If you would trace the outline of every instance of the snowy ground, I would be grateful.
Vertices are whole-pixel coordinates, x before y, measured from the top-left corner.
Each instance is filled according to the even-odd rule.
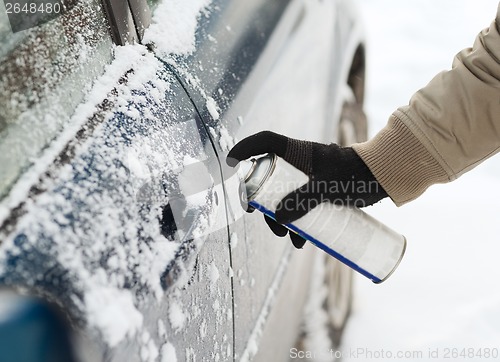
[[[408,240],[407,254],[396,273],[383,285],[374,285],[362,277],[356,279],[356,297],[352,318],[346,330],[343,348],[343,362],[360,361],[485,361],[500,360],[500,289],[496,286],[500,277],[499,259],[500,255],[500,156],[497,156],[451,184],[431,187],[421,198],[398,209],[389,201],[371,208],[369,212],[406,236]],[[371,134],[383,126],[391,112],[400,105],[406,104],[414,91],[423,86],[440,70],[449,69],[453,56],[460,50],[471,45],[477,33],[494,19],[499,0],[404,0],[359,0],[360,9],[365,20],[368,39],[368,74],[367,109],[371,122]]]

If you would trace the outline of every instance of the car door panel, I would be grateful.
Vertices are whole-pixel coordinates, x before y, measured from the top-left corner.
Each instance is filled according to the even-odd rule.
[[[171,61],[174,69],[188,91],[209,129],[218,153],[223,157],[236,140],[264,129],[270,129],[293,137],[320,140],[324,139],[323,131],[327,105],[326,97],[330,73],[331,40],[333,35],[334,5],[332,1],[309,0],[280,1],[272,5],[255,2],[248,6],[239,1],[228,2],[216,1],[214,7],[209,7],[210,14],[200,19],[197,51],[188,57]],[[312,256],[310,250],[301,254],[292,252],[290,243],[285,239],[278,238],[268,229],[259,213],[242,215],[238,192],[239,176],[222,163],[229,212],[235,317],[235,355],[237,359],[254,355],[268,320],[273,320],[284,329],[291,327],[291,335],[269,336],[270,343],[282,353],[284,344],[290,348],[291,339],[297,332],[305,297],[304,290],[293,290],[279,295],[294,301],[286,305],[287,314],[282,313],[280,318],[273,316],[278,301],[274,297],[284,285],[290,286],[293,280],[305,282],[310,274],[303,266],[310,264]],[[265,10],[267,25],[261,27],[257,16]],[[247,15],[244,23],[235,13],[244,11]],[[258,356],[264,361],[269,355]]]
[[[233,355],[232,309],[227,228],[223,227],[226,221],[224,194],[216,187],[220,182],[220,168],[214,149],[191,101],[170,71],[142,47],[122,48],[116,56],[128,56],[136,62],[129,67],[124,67],[123,58],[117,63],[117,69],[109,68],[101,87],[110,86],[107,98],[97,103],[84,104],[76,116],[90,109],[88,120],[70,143],[33,188],[27,200],[19,208],[19,217],[7,221],[0,246],[0,283],[17,290],[27,289],[57,302],[69,315],[77,327],[78,345],[84,361],[152,361],[174,355],[180,360],[231,360]],[[118,72],[121,76],[110,84],[109,79]]]
[[[269,48],[279,49],[274,58],[269,55],[268,64],[257,64],[261,69],[263,76],[255,80],[259,85],[243,118],[242,124],[230,134],[239,139],[265,129],[274,131],[295,138],[321,141],[325,138],[321,131],[325,121],[327,101],[325,97],[330,71],[328,67],[331,30],[333,14],[332,3],[307,1],[292,3],[283,16],[282,36],[271,39]],[[243,340],[252,342],[259,341],[259,351],[253,351],[250,342],[244,347],[243,354],[254,357],[256,361],[286,360],[299,332],[311,274],[311,266],[315,250],[309,248],[299,251],[294,250],[288,238],[284,239],[273,236],[263,221],[263,217],[256,212],[245,217],[246,244],[241,249],[232,252],[234,266],[248,264],[241,276],[242,280],[274,277],[271,283],[256,283],[265,294],[264,303],[256,315],[252,310],[251,320],[267,320],[261,325],[256,324],[249,337],[245,336]],[[241,301],[246,301],[249,295],[258,295],[251,284],[235,287],[235,301],[240,293]],[[252,303],[245,303],[240,310],[244,314]]]
[[[237,140],[266,128],[292,137],[321,141],[333,139],[322,130],[336,128],[328,124],[333,58],[339,55],[334,51],[335,0],[212,0],[199,14],[194,52],[182,55],[166,54],[152,44],[117,47],[111,53],[102,44],[110,44],[109,33],[99,47],[107,64],[112,54],[117,61],[93,88],[102,88],[76,111],[77,122],[63,123],[75,135],[51,165],[49,157],[44,157],[43,172],[22,201],[0,227],[0,284],[44,296],[62,306],[78,329],[78,348],[86,361],[168,360],[205,361],[255,358],[260,361],[285,360],[299,330],[314,250],[295,251],[288,240],[278,238],[270,231],[258,212],[248,214],[242,211],[239,192],[242,177],[225,165],[225,155]],[[20,198],[15,184],[10,192]],[[103,71],[104,62],[92,74]],[[63,127],[63,139],[71,139]],[[32,155],[41,155],[39,146]],[[0,114],[0,130],[5,123]],[[64,92],[55,94],[64,100]],[[8,182],[13,184],[18,172]],[[85,60],[85,49],[79,55]],[[0,183],[0,195],[5,191]]]

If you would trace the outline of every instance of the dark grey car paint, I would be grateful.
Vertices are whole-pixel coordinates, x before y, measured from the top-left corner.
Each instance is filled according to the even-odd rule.
[[[85,296],[85,277],[57,262],[62,234],[66,238],[63,242],[83,250],[101,242],[105,247],[97,253],[84,256],[83,264],[89,269],[100,269],[113,276],[112,266],[107,263],[116,244],[118,248],[150,251],[165,238],[176,239],[169,234],[167,208],[171,189],[158,187],[146,200],[139,198],[141,187],[131,188],[126,161],[128,150],[136,137],[154,141],[154,152],[174,151],[179,161],[185,155],[202,152],[212,165],[208,171],[213,178],[210,200],[204,207],[193,210],[195,224],[215,209],[222,209],[218,217],[234,204],[235,192],[227,182],[225,190],[216,187],[222,171],[226,180],[234,177],[234,171],[225,169],[223,157],[227,147],[221,140],[224,129],[232,136],[240,137],[270,126],[283,133],[307,124],[306,137],[323,140],[322,129],[326,117],[327,89],[319,90],[326,95],[307,119],[302,118],[301,104],[296,101],[306,89],[288,86],[297,82],[296,78],[282,79],[282,88],[274,81],[286,69],[293,69],[294,63],[281,53],[303,52],[293,38],[310,33],[308,18],[319,16],[301,0],[238,2],[217,0],[207,18],[202,17],[197,35],[197,50],[191,57],[162,59],[163,70],[156,77],[170,87],[160,102],[145,94],[147,106],[154,116],[146,122],[125,115],[117,105],[119,98],[112,90],[103,106],[88,122],[91,132],[81,139],[77,139],[71,152],[63,154],[40,183],[41,194],[34,193],[14,223],[9,225],[9,234],[2,242],[21,252],[5,255],[1,277],[2,284],[27,288],[55,300],[65,307],[80,331],[81,352],[85,360],[138,360],[152,340],[158,349],[167,342],[175,346],[178,360],[196,360],[236,359],[249,352],[248,341],[267,333],[258,329],[271,288],[283,284],[283,269],[306,264],[310,256],[291,253],[291,247],[286,240],[275,238],[265,225],[260,215],[252,214],[230,222],[227,228],[216,230],[192,244],[187,240],[178,252],[175,263],[166,263],[157,277],[164,291],[158,298],[153,287],[139,277],[142,260],[129,260],[121,286],[132,290],[144,317],[144,331],[111,348],[101,337],[99,327],[90,324],[82,307]],[[285,294],[289,300],[286,311],[273,311],[266,319],[296,327],[300,320],[305,290],[298,289]],[[277,349],[267,355],[261,349],[259,357],[263,360],[277,351],[282,358],[295,333],[290,327],[275,343],[268,338],[265,342]],[[139,185],[168,181],[169,172],[180,172],[177,167],[152,163],[150,168],[163,170],[154,178]],[[176,330],[169,321],[172,305],[180,306],[188,322],[181,328]],[[110,230],[96,235],[91,231],[106,230],[106,214],[112,209],[124,230]],[[331,49],[310,48],[311,54],[304,54],[304,62],[330,56]],[[207,96],[215,99],[221,118],[214,117],[207,108]],[[330,79],[335,69],[306,68]],[[288,107],[287,116],[297,114],[297,118],[277,119],[284,107]],[[308,274],[297,271],[288,274],[307,282]],[[141,112],[145,104],[131,102],[128,106]],[[299,72],[289,77],[307,78],[313,74]],[[188,75],[195,75],[200,82],[194,85],[188,81]],[[159,331],[158,319],[166,326],[166,336]],[[210,278],[209,268],[216,268],[217,278]],[[134,202],[124,204],[121,199],[134,197]],[[102,154],[102,150],[111,148],[117,152]],[[62,214],[63,218],[50,218],[51,213]],[[208,40],[208,34],[219,41],[215,44]],[[127,87],[126,80],[115,88]],[[330,40],[334,33],[332,29],[326,36]],[[38,211],[46,218],[36,218]],[[186,141],[176,147],[178,139]],[[331,13],[332,28],[335,13]],[[190,125],[178,129],[179,124]],[[243,7],[245,18],[240,16]]]

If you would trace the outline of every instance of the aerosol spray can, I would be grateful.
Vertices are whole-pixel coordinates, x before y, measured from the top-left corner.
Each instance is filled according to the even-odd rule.
[[[398,266],[404,254],[406,246],[406,241],[405,237],[397,233],[358,208],[337,205],[330,203],[322,203],[301,218],[284,226],[358,272],[370,279],[375,283],[380,283],[386,280]],[[308,176],[285,161],[272,153],[262,157],[248,161],[243,161],[242,169],[244,174],[244,196],[249,205],[275,220],[274,212],[281,199],[291,192],[309,181]]]

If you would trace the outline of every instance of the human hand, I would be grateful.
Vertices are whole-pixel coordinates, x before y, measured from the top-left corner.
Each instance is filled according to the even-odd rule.
[[[342,147],[333,143],[329,145],[318,143],[293,139],[268,131],[264,131],[246,138],[235,145],[228,155],[227,163],[233,167],[240,161],[259,154],[273,153],[280,157],[309,176],[309,182],[285,196],[279,203],[275,212],[276,222],[266,217],[266,221],[274,233],[279,236],[287,235],[287,229],[279,224],[286,224],[300,218],[312,209],[324,202],[329,202],[345,206],[365,207],[371,205],[388,196],[362,160],[351,147]],[[300,245],[297,238],[303,239],[294,233],[292,237],[295,246]]]

